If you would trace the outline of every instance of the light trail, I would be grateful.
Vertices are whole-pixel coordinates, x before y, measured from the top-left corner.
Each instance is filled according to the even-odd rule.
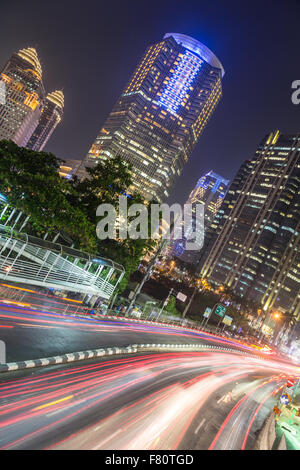
[[[203,448],[202,440],[209,437],[205,429],[207,422],[205,411],[217,405],[221,413],[219,419],[224,416],[206,448],[226,448],[231,445],[235,448],[245,448],[251,430],[261,410],[286,375],[299,375],[299,368],[272,360],[255,359],[239,354],[211,351],[200,353],[169,353],[149,354],[63,367],[50,371],[36,372],[36,377],[29,376],[0,382],[0,431],[0,448],[5,449],[175,449],[189,448],[185,443],[192,435],[194,448]],[[217,398],[212,399],[218,391],[223,397],[229,387],[234,388],[237,381],[247,385],[240,388],[238,393],[244,395],[236,401],[218,402]],[[263,394],[259,402],[257,393],[260,389]],[[251,400],[251,410],[244,406]],[[233,417],[237,423],[232,426]],[[253,381],[252,376],[260,377]]]

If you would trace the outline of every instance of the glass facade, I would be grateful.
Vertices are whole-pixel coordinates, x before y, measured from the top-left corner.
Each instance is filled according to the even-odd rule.
[[[206,124],[221,97],[222,89],[221,82],[224,72],[222,65],[212,52],[197,40],[175,33],[167,33],[161,42],[150,45],[103,126],[77,173],[80,178],[86,175],[84,169],[112,156],[119,155],[133,166],[133,186],[128,190],[136,190],[148,200],[164,201],[169,195],[171,189],[174,185]]]
[[[29,141],[27,147],[37,151],[42,151],[56,127],[62,119],[63,115],[64,101],[64,96],[62,91],[55,91],[48,94],[46,97],[44,104],[38,124]]]
[[[27,48],[19,51],[13,54],[3,69],[0,75],[0,88],[2,91],[0,103],[0,139],[12,139],[17,145],[31,148],[38,151],[43,149],[56,126],[60,121],[62,117],[63,107],[63,95],[61,91],[56,91],[46,96],[42,80],[42,69],[35,48]]]
[[[5,87],[5,102],[0,105],[0,139],[10,139],[20,146],[26,146],[28,141],[37,125],[41,114],[43,101],[45,94],[42,82],[42,70],[35,49],[27,48],[13,54],[2,71],[0,76],[0,80]]]
[[[189,197],[185,204],[204,204],[204,227],[205,233],[203,235],[205,241],[206,234],[210,229],[221,206],[228,188],[229,180],[227,180],[212,171],[210,171],[201,177],[198,181],[195,187],[189,196]],[[195,250],[191,251],[186,249],[186,240],[188,236],[194,232],[196,225],[194,218],[192,217],[191,223],[188,227],[186,223],[184,227],[185,237],[181,240],[177,240],[171,241],[168,251],[168,257],[175,257],[185,262],[193,264],[197,264],[201,254],[201,250]]]
[[[246,296],[261,303],[265,311],[275,308],[292,314],[296,322],[300,319],[300,135],[283,135],[278,131],[266,137],[259,146],[253,158],[247,161],[242,165],[228,191],[221,209],[218,213],[218,222],[215,227],[215,231],[203,258],[201,274],[218,283],[225,283],[241,296]]]

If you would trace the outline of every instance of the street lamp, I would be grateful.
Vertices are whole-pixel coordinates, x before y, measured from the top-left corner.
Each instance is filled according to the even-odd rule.
[[[277,311],[270,312],[266,320],[265,324],[268,324],[269,327],[269,321],[272,317],[275,321],[279,321],[284,315],[285,319],[284,324],[285,324],[287,319],[288,319],[289,314],[287,314],[277,310]],[[260,339],[262,339],[263,334],[264,334],[262,330],[259,340]],[[279,332],[276,336],[276,340],[277,339]]]

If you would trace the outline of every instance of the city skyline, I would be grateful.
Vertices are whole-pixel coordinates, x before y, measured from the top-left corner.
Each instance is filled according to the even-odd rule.
[[[261,141],[253,157],[242,164],[229,188],[221,208],[215,230],[203,251],[201,275],[215,282],[227,285],[238,295],[260,302],[264,311],[274,308],[289,313],[298,321],[300,317],[300,292],[299,288],[300,278],[299,236],[300,218],[299,190],[300,176],[300,135],[285,135],[278,130],[272,132]]]
[[[298,31],[300,0],[213,0],[154,0],[150,2],[111,0],[60,1],[16,0],[1,6],[0,51],[0,424],[0,450],[95,450],[99,464],[143,469],[148,466],[184,465],[198,469],[202,451],[238,450],[248,458],[249,451],[300,450],[300,89]],[[222,454],[211,452],[212,460]]]
[[[288,2],[295,11],[292,19],[281,2],[259,5],[260,16],[256,14],[257,8],[255,2],[248,7],[247,21],[240,6],[231,4],[211,6],[190,1],[178,17],[179,4],[166,2],[160,6],[159,16],[156,7],[145,15],[142,7],[127,7],[127,14],[119,3],[120,14],[116,20],[107,13],[113,9],[107,5],[101,11],[107,14],[101,29],[94,30],[91,26],[98,10],[96,3],[88,1],[85,9],[78,8],[72,9],[69,33],[67,36],[64,19],[67,11],[62,8],[60,18],[47,10],[47,18],[52,25],[55,19],[56,34],[46,38],[42,29],[35,17],[40,15],[40,8],[30,10],[31,21],[36,27],[29,29],[20,20],[12,38],[8,35],[14,21],[22,17],[29,18],[29,12],[21,4],[18,11],[10,14],[10,5],[5,6],[7,20],[0,33],[4,47],[0,54],[2,64],[13,51],[30,44],[36,45],[45,71],[45,84],[47,89],[57,89],[63,85],[67,104],[63,121],[57,129],[45,149],[64,159],[82,159],[117,98],[148,44],[160,38],[165,31],[180,31],[197,39],[205,44],[221,58],[226,72],[223,85],[223,97],[214,114],[214,118],[206,129],[176,185],[176,199],[173,191],[170,200],[184,203],[200,175],[212,167],[228,179],[232,179],[246,155],[252,156],[260,137],[276,127],[287,133],[297,132],[300,107],[291,103],[291,82],[298,78],[295,58],[297,47],[295,27],[298,5],[294,2]],[[281,65],[274,74],[268,65],[275,62],[280,55]],[[89,87],[84,86],[84,70],[89,70]],[[105,41],[114,20],[115,26],[109,41]],[[75,35],[79,22],[83,32],[88,34]],[[135,9],[135,21],[129,14]],[[132,33],[124,35],[128,28],[132,28]],[[79,74],[74,70],[80,62]],[[120,60],[120,67],[116,68],[116,60]],[[124,18],[127,27],[121,26]],[[267,12],[268,22],[263,19]],[[255,26],[255,35],[250,34]],[[56,78],[59,70],[59,82]]]

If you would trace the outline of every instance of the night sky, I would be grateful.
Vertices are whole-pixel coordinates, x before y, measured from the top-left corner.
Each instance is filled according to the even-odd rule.
[[[148,45],[161,39],[166,32],[178,32],[189,35],[202,42],[214,52],[225,68],[225,75],[223,79],[223,96],[172,193],[171,200],[183,203],[202,173],[211,169],[227,178],[232,179],[243,161],[251,157],[263,136],[276,128],[285,133],[300,133],[300,106],[291,103],[291,83],[300,78],[300,0],[275,1],[261,0],[246,1],[188,0],[140,0],[112,0],[56,1],[19,0],[1,2],[0,53],[0,68],[13,52],[25,47],[36,46],[43,69],[43,80],[47,92],[62,88],[65,95],[65,108],[63,120],[50,139],[45,149],[64,159],[83,159],[111,109],[130,77]]]

